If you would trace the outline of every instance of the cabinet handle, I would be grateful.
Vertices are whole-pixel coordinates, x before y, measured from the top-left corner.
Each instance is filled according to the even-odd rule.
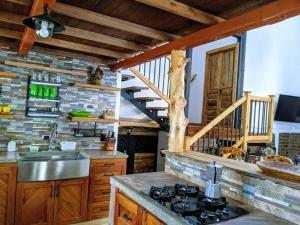
[[[104,166],[111,166],[115,165],[115,163],[105,163]]]
[[[104,174],[104,176],[114,176],[113,172],[112,174]]]
[[[132,218],[131,218],[126,214],[124,214],[124,218],[127,220],[132,222]]]
[[[57,185],[55,189],[55,197],[59,197],[59,185]]]

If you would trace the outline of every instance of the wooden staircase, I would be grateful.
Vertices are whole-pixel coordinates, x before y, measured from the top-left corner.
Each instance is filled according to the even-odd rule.
[[[135,106],[145,114],[153,120],[160,124],[161,128],[168,128],[168,108],[170,100],[169,97],[169,81],[168,74],[170,63],[168,57],[163,57],[161,58],[144,63],[136,67],[133,67],[122,71],[122,82],[121,95]]]
[[[274,111],[274,96],[264,97],[252,96],[250,92],[245,92],[245,95],[205,126],[202,126],[198,124],[191,124],[188,128],[188,135],[185,139],[185,151],[192,151],[203,152],[211,154],[219,155],[222,148],[227,147],[235,147],[237,148],[242,147],[244,151],[246,151],[248,143],[268,143],[272,142],[273,121]]]

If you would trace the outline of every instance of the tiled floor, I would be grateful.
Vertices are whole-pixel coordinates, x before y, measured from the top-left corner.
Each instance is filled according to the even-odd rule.
[[[100,220],[96,220],[82,223],[76,224],[73,225],[108,225],[108,219],[98,219]]]

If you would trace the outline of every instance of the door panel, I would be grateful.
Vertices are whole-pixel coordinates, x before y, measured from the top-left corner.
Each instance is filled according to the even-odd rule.
[[[87,210],[88,192],[88,177],[86,178],[73,179],[71,180],[57,181],[55,187],[55,195],[54,224],[56,225],[69,224],[78,223],[86,220],[86,215]]]
[[[50,181],[48,182],[36,182],[22,183],[18,183],[17,187],[16,206],[16,225],[52,225],[53,217],[53,208],[54,202],[53,193],[54,181]]]
[[[231,106],[236,99],[236,86],[237,78],[238,56],[238,44],[233,44],[225,47],[207,52],[206,59],[206,70],[205,85],[204,98],[202,118],[202,123],[206,124],[215,118],[230,106]]]

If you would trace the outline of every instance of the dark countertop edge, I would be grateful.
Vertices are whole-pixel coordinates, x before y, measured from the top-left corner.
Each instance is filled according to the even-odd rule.
[[[241,169],[234,168],[227,165],[222,165],[225,167],[232,170],[235,170],[237,173],[246,175],[250,177],[257,178],[274,182],[274,183],[278,184],[291,188],[298,190],[300,190],[300,184],[291,181],[285,180],[275,177],[269,176],[265,174],[263,174],[259,168],[256,172],[252,171],[248,171]],[[196,158],[191,157],[184,155],[182,155],[181,153],[171,152],[167,151],[169,150],[162,150],[162,153],[166,155],[184,158],[189,160],[197,162],[210,163],[212,162],[212,160],[203,158],[201,160],[200,157]],[[229,160],[231,159],[227,159],[221,158],[223,160]],[[219,156],[216,160],[217,162],[220,157]],[[239,162],[242,163],[246,163],[244,162]],[[214,155],[210,155],[208,156],[212,156]],[[222,164],[222,162],[219,163]],[[216,157],[218,156],[213,156]]]
[[[128,197],[142,207],[147,210],[154,215],[163,222],[167,224],[178,225],[190,225],[190,224],[176,216],[175,214],[171,216],[170,212],[167,212],[166,208],[161,206],[160,204],[156,204],[145,194],[141,193],[141,191],[134,190],[131,186],[122,181],[122,180],[120,176],[114,176],[116,177],[111,177],[110,181],[111,185],[119,189],[125,193],[126,193],[127,198]],[[143,205],[142,201],[149,201],[152,207],[147,206]]]

